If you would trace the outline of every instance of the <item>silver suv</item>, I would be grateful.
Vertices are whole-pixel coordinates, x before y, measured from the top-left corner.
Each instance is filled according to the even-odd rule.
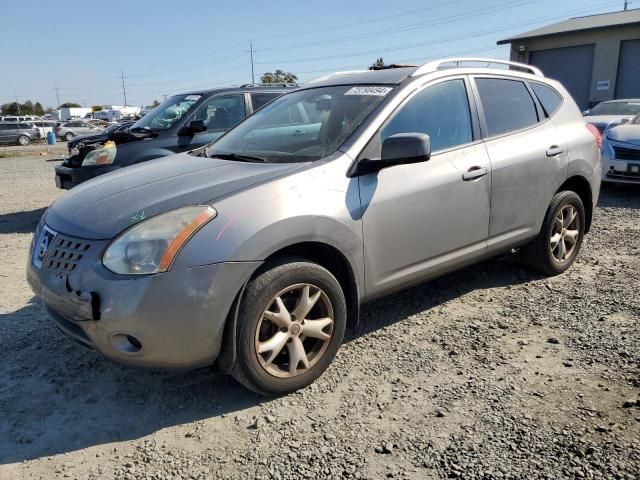
[[[97,133],[101,130],[98,126],[92,124],[85,120],[72,120],[61,124],[55,129],[55,133],[58,138],[68,141],[72,140],[75,136],[93,135]]]
[[[286,393],[310,384],[327,368],[338,351],[346,327],[358,324],[360,304],[517,247],[524,263],[547,276],[562,273],[574,262],[589,226],[599,191],[601,173],[597,129],[586,125],[575,103],[560,83],[546,78],[535,67],[492,60],[457,59],[420,66],[328,75],[271,102],[209,146],[107,174],[72,189],[46,211],[34,237],[27,277],[54,322],[68,335],[115,361],[132,366],[190,368],[214,364],[253,390],[266,394]],[[490,67],[505,64],[511,69]]]
[[[0,122],[0,143],[14,143],[18,145],[25,146],[31,142],[40,139],[41,134],[36,126],[26,122]]]

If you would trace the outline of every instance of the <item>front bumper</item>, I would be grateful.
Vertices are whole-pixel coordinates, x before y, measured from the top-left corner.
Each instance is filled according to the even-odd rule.
[[[603,146],[601,159],[602,169],[602,182],[617,183],[640,184],[640,146],[617,143],[608,140]],[[616,151],[627,153],[621,158],[618,157]]]
[[[48,269],[45,265],[39,269],[35,268],[30,259],[27,268],[27,280],[34,292],[40,296],[49,316],[62,331],[83,345],[94,349],[115,362],[129,366],[153,368],[195,368],[212,364],[220,352],[225,322],[236,295],[261,262],[230,262],[183,269],[154,275],[135,277],[114,275],[88,255],[71,273]],[[101,252],[103,248],[92,249]]]
[[[70,167],[63,165],[59,165],[55,167],[55,180],[57,188],[66,189],[70,189],[86,181],[106,173],[117,170],[122,167],[116,165],[79,167]]]

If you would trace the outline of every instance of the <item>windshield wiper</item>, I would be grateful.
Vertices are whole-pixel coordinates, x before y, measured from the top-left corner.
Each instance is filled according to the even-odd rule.
[[[217,158],[225,160],[230,160],[252,162],[262,162],[267,163],[268,161],[261,157],[247,155],[241,154],[229,153],[225,153],[217,154],[219,153],[214,153],[210,155],[209,154],[209,158]]]

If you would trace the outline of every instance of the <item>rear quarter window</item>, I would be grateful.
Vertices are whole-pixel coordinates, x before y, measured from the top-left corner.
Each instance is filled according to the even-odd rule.
[[[524,82],[517,80],[490,78],[475,78],[483,109],[489,137],[497,136],[529,127],[536,124],[539,120],[535,104]]]
[[[532,82],[530,85],[543,108],[546,116],[549,117],[553,115],[559,108],[563,100],[560,94],[552,88],[546,85]]]

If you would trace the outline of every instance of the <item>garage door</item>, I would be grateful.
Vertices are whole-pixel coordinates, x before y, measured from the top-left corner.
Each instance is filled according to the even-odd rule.
[[[621,42],[618,72],[616,90],[616,98],[640,98],[640,39],[636,40],[630,40]]]
[[[560,81],[571,94],[578,105],[582,109],[588,108],[589,95],[593,65],[594,44],[581,46],[559,48],[546,50],[534,51],[530,53],[529,63],[540,68],[546,76]]]

